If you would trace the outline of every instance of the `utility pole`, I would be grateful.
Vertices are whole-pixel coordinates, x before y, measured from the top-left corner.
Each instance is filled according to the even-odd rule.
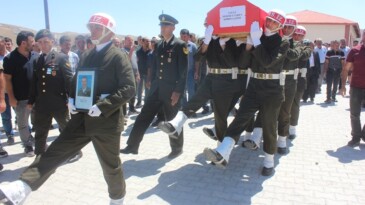
[[[48,0],[44,0],[44,5],[45,17],[46,29],[50,30],[49,18],[48,7]]]

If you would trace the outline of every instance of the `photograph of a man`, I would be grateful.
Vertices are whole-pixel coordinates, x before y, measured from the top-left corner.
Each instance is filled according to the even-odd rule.
[[[80,76],[81,80],[81,86],[78,87],[80,87],[78,91],[78,96],[86,97],[90,97],[91,95],[91,91],[90,84],[91,84],[88,80],[87,76]]]

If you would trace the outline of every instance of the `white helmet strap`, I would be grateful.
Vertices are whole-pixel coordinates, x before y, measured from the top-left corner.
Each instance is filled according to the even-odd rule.
[[[92,40],[92,43],[95,45],[99,45],[101,40],[105,37],[111,33],[112,32],[108,29],[106,29],[103,25],[103,29],[102,34],[98,39]]]

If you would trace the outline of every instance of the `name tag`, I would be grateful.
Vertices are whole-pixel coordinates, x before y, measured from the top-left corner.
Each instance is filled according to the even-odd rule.
[[[51,75],[52,71],[52,68],[47,68],[47,75]]]

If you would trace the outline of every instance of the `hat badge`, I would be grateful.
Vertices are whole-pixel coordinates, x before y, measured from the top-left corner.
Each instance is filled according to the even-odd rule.
[[[163,15],[162,20],[163,21],[165,21],[165,17]]]

